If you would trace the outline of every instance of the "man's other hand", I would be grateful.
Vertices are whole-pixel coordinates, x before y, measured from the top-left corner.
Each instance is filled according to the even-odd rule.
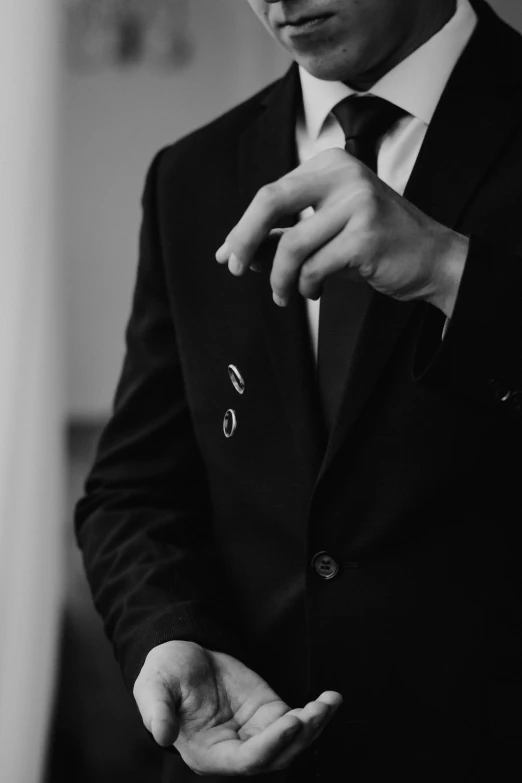
[[[342,703],[341,694],[328,690],[302,708],[291,709],[269,686],[263,679],[236,659],[226,654],[207,650],[192,642],[172,641],[155,647],[148,655],[134,686],[134,696],[145,725],[159,745],[166,747],[173,743],[186,764],[196,773],[202,775],[251,775],[284,769],[317,738]]]
[[[282,232],[272,265],[270,280],[275,303],[285,306],[296,289],[307,298],[318,299],[325,278],[333,274],[353,276],[354,270],[379,292],[400,300],[422,299],[429,302],[451,317],[469,248],[469,240],[430,218],[380,180],[374,172],[343,150],[335,148],[321,153],[278,180],[261,188],[216,255],[218,263],[227,263],[233,275],[241,275],[253,265],[256,269],[264,245],[282,218],[297,215],[310,207],[315,211],[313,215]]]

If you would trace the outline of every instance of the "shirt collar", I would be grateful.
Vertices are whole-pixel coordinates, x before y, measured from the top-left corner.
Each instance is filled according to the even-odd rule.
[[[468,0],[458,0],[455,14],[441,30],[386,74],[366,93],[383,98],[400,107],[410,114],[429,124],[451,73],[477,25],[477,17]],[[317,139],[331,111],[338,102],[356,92],[342,82],[332,82],[318,79],[299,66],[299,71],[302,89],[304,117],[308,133],[311,138]]]

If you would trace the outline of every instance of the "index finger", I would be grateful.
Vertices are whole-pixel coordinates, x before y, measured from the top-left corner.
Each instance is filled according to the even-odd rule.
[[[296,170],[276,181],[267,185],[260,189],[237,224],[229,234],[224,244],[216,253],[216,259],[221,263],[230,262],[233,255],[235,262],[231,271],[236,274],[242,274],[250,266],[259,247],[282,217],[296,215],[307,207],[316,205],[321,195],[317,177],[314,173]]]
[[[237,746],[237,751],[231,759],[232,765],[232,770],[241,774],[253,774],[262,772],[269,765],[291,744],[302,728],[302,723],[297,716],[285,714],[268,726],[261,732],[251,737]]]
[[[245,740],[235,738],[215,741],[210,734],[210,744],[202,745],[191,751],[192,755],[197,757],[197,767],[199,772],[203,774],[234,775],[251,775],[262,771],[289,746],[302,728],[302,724],[298,717],[291,715],[284,714],[261,731]]]
[[[303,724],[303,729],[294,740],[272,763],[266,771],[269,772],[284,769],[299,755],[316,740],[334,716],[341,705],[343,700],[340,694],[333,692],[327,692],[314,701],[309,703],[303,708],[297,711],[292,711],[288,714],[297,714]]]
[[[321,694],[318,698],[301,709],[291,710],[281,716],[267,727],[244,742],[222,743],[214,747],[220,754],[218,768],[221,774],[235,774],[248,775],[270,771],[280,765],[282,760],[288,763],[305,748],[313,738],[310,734],[310,720],[313,724],[312,735],[326,725],[342,702],[342,697],[338,692],[329,691]]]

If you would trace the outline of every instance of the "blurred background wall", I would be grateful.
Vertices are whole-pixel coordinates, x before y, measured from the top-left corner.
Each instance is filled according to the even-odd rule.
[[[230,108],[283,73],[289,62],[283,52],[272,42],[244,0],[187,0],[187,21],[193,56],[177,68],[160,68],[142,64],[85,67],[64,51],[61,79],[60,184],[60,280],[64,288],[66,353],[65,413],[67,422],[68,467],[64,534],[66,551],[59,678],[47,768],[47,783],[56,783],[72,778],[78,783],[156,780],[160,754],[145,736],[130,696],[125,693],[117,666],[92,606],[73,536],[71,520],[73,504],[79,495],[100,428],[108,414],[123,355],[124,338],[136,268],[141,195],[146,170],[156,151]],[[522,30],[522,0],[491,0],[491,4],[510,22]],[[37,776],[4,778],[0,761],[0,779],[15,783],[37,783]]]
[[[57,634],[62,607],[64,551],[62,408],[63,381],[60,370],[61,328],[59,313],[62,298],[58,262],[58,216],[57,161],[60,82],[58,5],[37,0],[20,0],[2,5],[3,40],[0,49],[0,89],[2,118],[0,124],[0,221],[2,240],[0,302],[0,779],[4,783],[33,783],[41,779],[56,675]]]

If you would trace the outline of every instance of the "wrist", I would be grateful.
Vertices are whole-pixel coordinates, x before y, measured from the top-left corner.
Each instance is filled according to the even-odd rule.
[[[469,238],[450,230],[445,249],[438,259],[436,267],[437,275],[433,295],[429,298],[430,303],[442,311],[450,319],[452,315],[469,251]]]

